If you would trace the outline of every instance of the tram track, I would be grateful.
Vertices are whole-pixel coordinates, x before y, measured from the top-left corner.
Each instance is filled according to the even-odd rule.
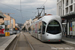
[[[24,32],[20,33],[15,41],[15,43],[13,44],[15,44],[13,48],[12,46],[13,50],[75,50],[74,46],[72,46],[68,44],[66,44],[65,42],[57,43],[59,42],[55,43],[56,42],[52,43],[51,42],[49,43],[44,42],[46,43],[44,43],[35,38],[33,38],[30,34],[26,32],[27,33]],[[10,48],[10,50],[11,50],[11,49]]]
[[[19,35],[13,48],[13,50],[15,50],[17,44],[20,36],[20,33]]]
[[[37,50],[36,48],[40,49],[39,50],[46,50],[47,47],[47,50],[75,50],[75,46],[70,45],[62,41],[63,42],[46,42],[44,43],[35,38],[31,37],[31,35],[27,33],[28,34],[25,34],[27,38],[31,43],[32,45],[35,49],[36,50]],[[35,41],[30,40],[33,39]],[[30,37],[32,38],[29,38]],[[35,44],[35,42],[36,42],[36,43]],[[45,49],[43,49],[43,48],[44,48]]]
[[[30,46],[32,50],[35,50],[32,45],[31,45],[27,39],[25,34],[23,33],[24,36]]]
[[[13,50],[35,50],[33,47],[29,42],[27,39],[24,33],[20,33],[17,39],[13,48]],[[22,38],[23,38],[23,39]],[[22,40],[21,40],[22,39]]]

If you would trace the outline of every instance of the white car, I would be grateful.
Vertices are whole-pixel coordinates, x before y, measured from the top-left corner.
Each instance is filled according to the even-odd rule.
[[[13,31],[6,31],[4,32],[9,32],[11,36],[12,33],[13,35]]]
[[[20,31],[17,31],[17,33],[20,33]]]
[[[13,33],[16,34],[17,33],[14,29]]]

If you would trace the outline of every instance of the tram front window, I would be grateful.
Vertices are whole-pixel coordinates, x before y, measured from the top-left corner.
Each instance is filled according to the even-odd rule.
[[[57,34],[61,32],[61,28],[59,22],[55,20],[52,21],[48,24],[46,32],[50,33],[51,34]]]
[[[45,30],[46,24],[43,20],[42,25],[42,34],[45,34]]]

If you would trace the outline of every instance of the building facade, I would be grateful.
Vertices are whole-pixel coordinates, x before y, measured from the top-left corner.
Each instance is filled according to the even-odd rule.
[[[28,32],[30,30],[28,30],[32,22],[32,19],[28,20],[24,23],[24,24],[22,28],[24,28],[25,27]]]
[[[63,35],[67,37],[75,37],[75,32],[74,34],[75,30],[75,0],[57,0],[57,15],[61,16],[62,20],[63,31]]]
[[[57,0],[57,14],[61,16],[72,13],[73,12],[75,12],[75,0]]]
[[[9,16],[10,15],[2,14],[7,18],[4,18],[4,21],[9,21],[9,23],[7,27],[8,28],[12,28],[10,27],[15,28],[15,19]]]
[[[0,26],[3,22],[4,24],[4,19],[5,17],[1,11],[0,12]]]
[[[9,24],[7,26],[8,29],[12,27],[13,28],[15,28],[15,19],[9,16],[10,15],[3,14],[0,10],[0,25],[4,23],[6,21],[8,21]],[[3,17],[3,18],[2,19],[2,17]]]

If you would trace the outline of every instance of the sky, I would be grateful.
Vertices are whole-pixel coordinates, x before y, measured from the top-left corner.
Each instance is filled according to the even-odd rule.
[[[56,15],[57,7],[57,0],[0,0],[0,11],[2,11],[4,13],[10,13],[10,16],[14,18],[16,21],[16,23],[22,23],[22,24],[26,22],[24,21],[35,18],[35,15],[36,17],[38,13],[37,8],[41,8],[44,4],[45,8],[45,13],[49,14]],[[21,5],[21,6],[20,7],[20,5]],[[40,9],[40,11],[41,11],[41,10]]]

